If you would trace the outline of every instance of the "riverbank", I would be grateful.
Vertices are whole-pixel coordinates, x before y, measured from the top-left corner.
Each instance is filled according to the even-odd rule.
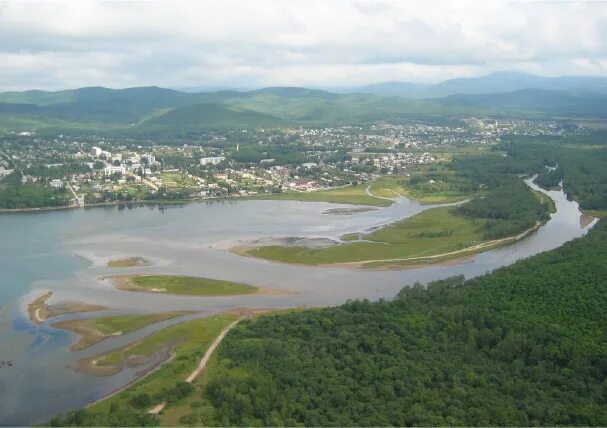
[[[297,192],[293,191],[277,193],[266,193],[254,195],[235,195],[211,197],[188,199],[175,199],[116,201],[103,202],[81,205],[72,205],[52,207],[41,207],[6,209],[0,209],[0,214],[23,213],[30,213],[50,211],[62,211],[67,210],[119,206],[143,206],[152,205],[156,206],[169,205],[186,205],[192,203],[196,203],[213,202],[227,200],[294,200],[312,202],[323,202],[384,207],[392,205],[386,201],[366,195],[358,189],[350,190],[343,190],[356,187],[357,186],[346,186],[326,190],[322,190],[307,192]]]

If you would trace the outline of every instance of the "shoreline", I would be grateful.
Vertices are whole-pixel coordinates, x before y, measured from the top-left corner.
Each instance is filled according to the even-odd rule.
[[[0,209],[0,214],[34,213],[38,212],[57,211],[118,206],[134,206],[157,205],[185,205],[197,203],[212,202],[227,200],[266,200],[265,197],[280,195],[286,192],[279,193],[263,193],[255,195],[235,195],[190,199],[174,199],[160,200],[156,199],[148,200],[117,201],[103,202],[81,205],[71,205],[51,207],[37,207],[8,209],[4,208]],[[347,205],[354,205],[364,207],[367,205],[339,202],[326,202],[331,203]],[[341,187],[336,187],[325,190],[331,190],[338,189]],[[315,201],[302,201],[305,202],[317,202]],[[372,208],[379,209],[383,207]],[[307,193],[315,193],[313,192],[304,192]]]

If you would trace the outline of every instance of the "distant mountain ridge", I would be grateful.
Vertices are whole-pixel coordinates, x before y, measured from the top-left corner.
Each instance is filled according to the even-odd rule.
[[[578,77],[547,78],[514,73],[499,73],[480,78],[454,79],[428,87],[412,84],[394,82],[370,86],[376,93],[366,93],[360,90],[350,93],[337,93],[316,89],[293,87],[272,87],[246,91],[223,90],[214,92],[191,93],[151,86],[120,89],[93,87],[53,92],[33,91],[0,93],[0,130],[72,129],[129,133],[153,133],[182,134],[220,128],[253,128],[279,126],[319,126],[364,125],[375,121],[405,118],[441,120],[451,117],[485,116],[540,117],[558,116],[607,118],[607,79]],[[421,94],[433,94],[437,96],[422,98]],[[405,92],[417,94],[409,97],[402,96]],[[526,88],[531,85],[542,87]]]
[[[359,92],[380,95],[389,95],[416,98],[436,98],[459,94],[482,94],[511,92],[526,89],[538,89],[596,93],[597,92],[607,94],[607,77],[566,76],[558,77],[544,77],[530,74],[514,72],[498,72],[483,76],[477,77],[449,79],[435,84],[427,85],[408,82],[387,82],[358,87],[348,88],[347,92]]]

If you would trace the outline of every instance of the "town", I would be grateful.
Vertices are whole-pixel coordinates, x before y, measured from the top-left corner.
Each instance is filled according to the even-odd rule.
[[[471,118],[438,124],[418,121],[399,123],[376,123],[369,126],[350,126],[327,128],[289,128],[206,132],[194,138],[178,138],[171,142],[92,135],[80,136],[65,135],[45,136],[30,132],[10,132],[0,136],[0,181],[0,209],[8,209],[91,205],[134,201],[171,201],[281,193],[290,191],[308,192],[367,182],[378,176],[405,173],[416,166],[441,162],[448,148],[490,145],[497,144],[504,135],[559,135],[584,132],[582,127],[550,121],[508,120],[500,121]],[[27,200],[16,189],[27,190]]]

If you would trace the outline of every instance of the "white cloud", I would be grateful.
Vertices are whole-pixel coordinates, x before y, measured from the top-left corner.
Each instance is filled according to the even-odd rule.
[[[530,71],[547,75],[580,74],[605,75],[607,58],[607,4],[598,2],[405,1],[269,0],[204,0],[99,2],[83,0],[42,2],[9,0],[0,3],[0,90],[35,88],[55,89],[88,85],[119,87],[151,84],[176,87],[199,86],[244,86],[277,85],[344,86],[391,80],[434,81],[461,75],[475,75],[503,69]]]

